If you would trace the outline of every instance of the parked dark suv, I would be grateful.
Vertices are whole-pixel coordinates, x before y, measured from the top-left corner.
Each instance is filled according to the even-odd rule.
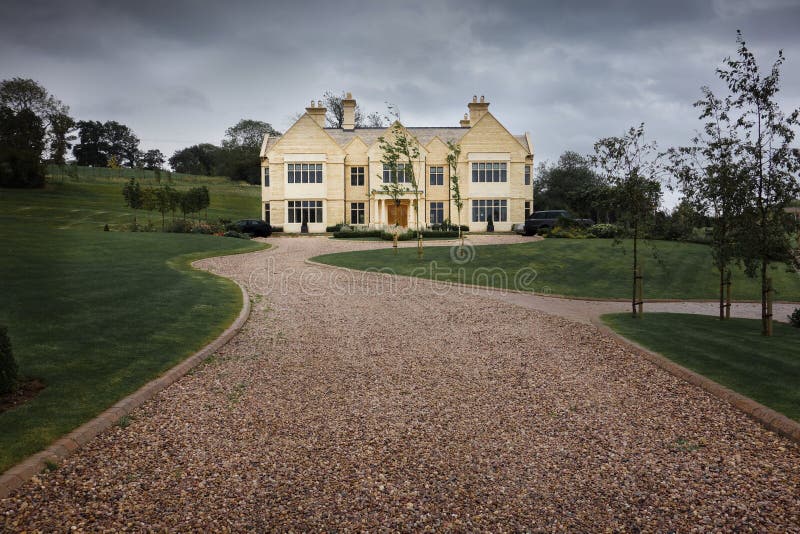
[[[569,212],[565,210],[550,210],[548,211],[538,211],[529,215],[525,222],[524,233],[529,236],[536,234],[539,229],[543,228],[552,229],[560,218],[564,218],[569,219],[587,227],[593,225],[594,221],[587,219],[574,219]]]
[[[241,233],[249,234],[258,237],[269,237],[272,232],[271,226],[263,220],[251,219],[247,219],[234,222],[228,227]]]

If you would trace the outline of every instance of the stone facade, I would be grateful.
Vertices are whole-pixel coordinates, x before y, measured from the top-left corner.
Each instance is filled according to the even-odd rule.
[[[354,122],[355,100],[348,94],[344,102],[343,128],[325,128],[325,108],[312,102],[303,115],[281,136],[266,136],[261,148],[262,182],[262,216],[274,226],[282,226],[285,232],[299,232],[305,220],[310,232],[324,232],[326,227],[340,223],[382,229],[393,224],[411,227],[416,225],[415,196],[410,190],[404,194],[399,207],[383,190],[383,157],[378,138],[391,136],[391,128],[356,128]],[[420,226],[428,227],[443,220],[459,223],[458,211],[452,199],[447,142],[457,142],[462,148],[457,167],[463,203],[460,221],[474,231],[484,231],[491,215],[496,231],[510,230],[513,223],[523,223],[527,210],[533,210],[533,150],[529,134],[513,135],[488,111],[489,103],[474,97],[459,127],[403,127],[418,142],[420,155],[413,165],[420,192]]]

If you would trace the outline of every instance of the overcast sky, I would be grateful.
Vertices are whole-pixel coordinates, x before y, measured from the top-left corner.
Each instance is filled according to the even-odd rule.
[[[3,1],[0,5],[0,78],[29,77],[37,80],[70,107],[76,119],[115,120],[129,125],[142,140],[142,149],[159,148],[168,156],[178,148],[201,142],[219,143],[225,129],[243,117],[263,120],[284,131],[291,123],[291,117],[327,90],[351,91],[364,111],[385,111],[385,101],[398,105],[403,123],[416,126],[456,126],[473,94],[485,95],[492,113],[514,133],[531,132],[537,161],[554,160],[567,148],[588,154],[597,138],[621,133],[629,126],[645,121],[648,133],[664,147],[684,143],[699,125],[693,105],[703,84],[718,85],[715,70],[726,56],[736,54],[735,31],[740,28],[765,69],[774,61],[778,48],[785,51],[782,100],[784,110],[800,106],[800,0],[679,0],[648,2],[427,0],[423,1],[215,2],[191,1]]]

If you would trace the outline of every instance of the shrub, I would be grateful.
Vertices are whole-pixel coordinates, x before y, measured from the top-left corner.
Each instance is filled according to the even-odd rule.
[[[250,235],[232,230],[227,230],[229,231],[224,232],[223,236],[226,237],[236,238],[249,240],[251,237]]]
[[[13,354],[10,340],[8,336],[7,327],[0,325],[0,394],[9,392],[13,390],[16,384],[18,375],[18,368],[15,360]]]
[[[541,236],[546,237],[550,234],[550,229],[547,227],[539,227],[537,230],[537,235]]]
[[[546,237],[551,238],[581,239],[583,239],[587,236],[584,233],[577,229],[573,228],[564,228],[557,226],[548,233]]]
[[[406,232],[402,232],[398,233],[398,241],[405,241],[409,240],[416,239],[416,233],[412,230],[407,230]],[[394,239],[394,233],[385,231],[379,236],[384,240],[390,241]]]
[[[458,238],[458,230],[422,230],[421,234],[425,238]]]
[[[334,238],[372,238],[381,237],[381,230],[354,230],[350,228],[345,226],[340,231],[332,233]]]
[[[338,224],[326,227],[326,232],[337,232],[341,230],[344,225],[345,227],[344,223],[338,223]]]
[[[588,228],[588,233],[592,236],[598,238],[609,239],[618,237],[622,235],[622,230],[618,225],[602,223],[604,224],[596,224]]]
[[[281,226],[272,226],[271,229],[272,229],[272,233],[282,233],[283,231],[283,227]]]
[[[800,328],[800,308],[796,308],[792,314],[788,316],[791,325],[795,327]]]
[[[191,221],[180,219],[178,219],[173,221],[166,226],[166,231],[172,233],[187,233],[191,231],[193,225],[192,225]]]
[[[200,222],[193,225],[191,229],[191,233],[200,234],[204,234],[209,235],[221,232],[224,228],[222,225],[205,222]]]

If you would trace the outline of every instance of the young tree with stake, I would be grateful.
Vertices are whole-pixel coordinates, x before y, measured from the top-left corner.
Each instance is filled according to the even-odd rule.
[[[639,260],[639,241],[646,236],[645,232],[661,199],[661,190],[658,178],[660,167],[656,144],[644,141],[644,123],[638,127],[631,127],[622,137],[610,137],[601,139],[594,144],[595,154],[592,159],[606,176],[616,192],[616,203],[622,219],[629,227],[633,240],[633,274],[632,315],[636,318],[641,316],[643,303],[641,291],[641,266]]]

